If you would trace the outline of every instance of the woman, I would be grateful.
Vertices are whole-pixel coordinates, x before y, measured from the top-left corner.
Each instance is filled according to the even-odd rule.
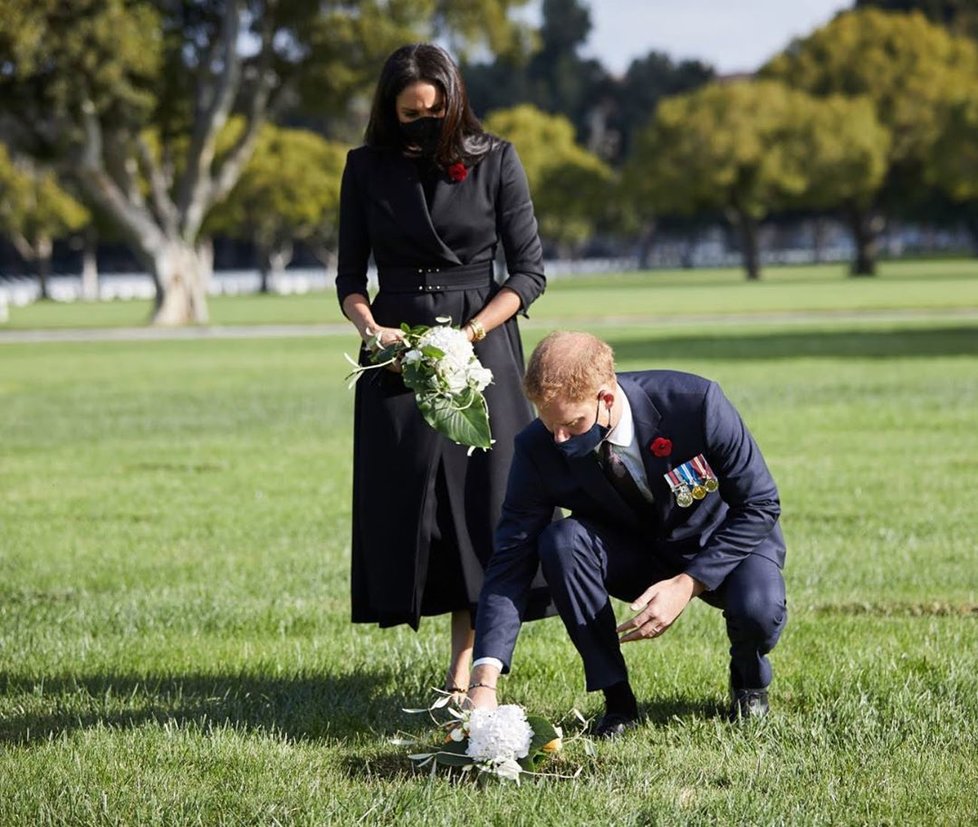
[[[364,341],[360,363],[369,364],[368,341],[386,344],[401,336],[400,323],[432,325],[442,316],[463,327],[483,365],[491,370],[495,379],[485,392],[495,444],[491,451],[469,453],[427,426],[397,371],[370,371],[357,384],[355,406],[352,538],[352,621],[375,622],[383,627],[407,623],[417,630],[421,616],[451,613],[451,658],[445,679],[446,690],[463,693],[467,687],[473,639],[472,619],[503,498],[515,433],[532,420],[532,411],[519,389],[524,363],[515,313],[524,312],[545,288],[541,247],[525,174],[512,145],[485,133],[470,107],[458,68],[444,50],[429,43],[398,48],[386,61],[377,86],[364,145],[349,153],[342,181],[337,289],[341,307]],[[509,274],[500,286],[494,279],[493,260],[501,242]],[[378,272],[379,291],[371,303],[367,289],[367,266],[372,253]],[[536,591],[526,617],[541,616],[546,592]]]

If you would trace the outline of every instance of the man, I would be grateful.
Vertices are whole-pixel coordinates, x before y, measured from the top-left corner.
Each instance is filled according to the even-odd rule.
[[[672,626],[693,596],[723,610],[730,643],[731,719],[766,715],[771,670],[768,658],[787,620],[782,570],[785,554],[777,489],[758,448],[736,410],[715,383],[692,374],[663,370],[616,374],[611,347],[587,333],[559,332],[547,336],[532,353],[522,387],[537,409],[539,418],[518,434],[502,514],[478,609],[474,665],[468,699],[475,707],[494,707],[497,676],[508,671],[531,581],[539,561],[562,620],[583,661],[587,690],[604,692],[606,710],[594,733],[610,738],[635,725],[639,713],[619,643],[660,637]],[[608,595],[630,602],[634,616],[617,626]],[[571,511],[567,518],[551,521],[555,506]]]

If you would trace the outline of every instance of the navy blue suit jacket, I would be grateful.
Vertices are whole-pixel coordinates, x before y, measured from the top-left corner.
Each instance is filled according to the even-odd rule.
[[[660,370],[618,374],[618,381],[629,402],[649,484],[655,500],[652,515],[644,518],[624,503],[605,478],[594,455],[573,459],[564,458],[539,418],[517,435],[502,515],[496,531],[494,549],[481,594],[477,618],[475,657],[497,657],[508,671],[532,579],[538,568],[536,540],[552,519],[555,506],[570,510],[574,517],[628,532],[648,540],[649,552],[703,583],[707,590],[715,590],[746,555],[759,554],[783,566],[786,548],[778,521],[780,506],[777,488],[758,447],[742,419],[716,383],[688,373]],[[679,507],[664,476],[666,472],[703,453],[719,480],[719,490],[685,508]],[[672,441],[670,455],[656,458],[650,445],[657,436]]]

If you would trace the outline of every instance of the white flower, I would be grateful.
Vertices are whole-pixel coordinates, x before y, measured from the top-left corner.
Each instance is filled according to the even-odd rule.
[[[478,761],[498,762],[527,757],[533,733],[526,719],[525,711],[519,705],[502,705],[493,710],[485,709],[473,710],[468,722],[469,740],[466,750],[467,755]]]
[[[433,346],[444,352],[446,357],[456,360],[461,364],[466,364],[474,355],[474,350],[466,335],[458,329],[442,326],[429,328],[421,337],[418,344],[422,348],[429,345]]]
[[[492,372],[482,366],[467,336],[458,329],[449,327],[450,319],[438,317],[439,326],[406,328],[403,338],[394,350],[400,355],[404,384],[414,391],[419,408],[429,425],[456,443],[489,450],[492,444],[487,403],[482,391],[492,380]],[[361,366],[347,356],[355,369],[348,377],[351,386],[363,372],[388,366],[392,361],[389,347],[374,354],[371,365]],[[385,361],[374,360],[379,352],[389,357]]]
[[[519,785],[519,777],[522,769],[515,759],[506,759],[502,761],[496,762],[492,765],[492,771],[501,778],[514,781]]]
[[[466,388],[468,384],[468,378],[465,370],[454,365],[441,363],[443,364],[439,366],[441,374],[446,386],[447,390],[454,394],[458,394]]]
[[[491,370],[487,368],[479,366],[470,368],[469,373],[470,382],[476,390],[481,391],[491,383],[493,376]]]

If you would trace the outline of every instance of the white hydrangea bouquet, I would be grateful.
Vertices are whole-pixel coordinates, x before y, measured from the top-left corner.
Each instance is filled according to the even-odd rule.
[[[410,326],[402,324],[403,339],[382,347],[377,336],[367,342],[372,352],[371,365],[361,366],[346,353],[346,358],[355,368],[348,378],[350,388],[365,371],[400,363],[404,384],[415,393],[418,408],[429,425],[456,443],[474,448],[491,449],[492,441],[488,410],[483,391],[492,381],[492,372],[481,365],[467,336],[459,329],[450,326],[450,318],[438,317],[436,326]]]
[[[433,775],[439,767],[456,768],[464,773],[475,772],[478,777],[489,775],[519,783],[521,774],[534,774],[562,748],[562,731],[540,716],[530,715],[519,705],[501,705],[494,709],[461,709],[449,704],[450,697],[442,697],[429,709],[410,709],[404,711],[414,713],[429,712],[438,724],[438,742],[431,749],[407,756],[421,767],[430,766]],[[452,717],[439,724],[433,713],[438,709],[444,709]],[[416,746],[417,742],[412,740],[394,739],[394,744]]]

